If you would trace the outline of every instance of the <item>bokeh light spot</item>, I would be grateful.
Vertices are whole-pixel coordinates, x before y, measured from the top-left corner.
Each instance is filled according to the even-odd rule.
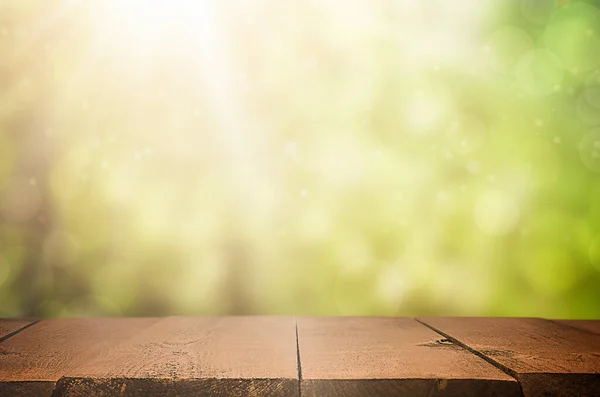
[[[449,126],[446,136],[446,140],[449,148],[455,153],[466,154],[476,151],[483,147],[487,137],[488,129],[485,123],[479,118],[471,114],[462,114],[455,118]]]
[[[600,124],[600,84],[594,83],[586,86],[580,95],[577,100],[577,112],[582,121],[589,125],[595,126]]]
[[[441,93],[437,95],[421,91],[417,91],[411,99],[407,102],[403,115],[416,132],[433,132],[445,118],[447,110],[447,105]]]
[[[559,60],[555,55],[548,51],[543,49],[537,49],[529,52],[522,56],[518,62],[515,71],[517,80],[522,90],[526,93],[534,97],[543,96],[550,94],[554,91],[554,87],[562,82],[563,76],[563,71]]]
[[[533,40],[528,33],[521,29],[511,26],[504,26],[494,31],[484,47],[484,51],[489,67],[497,73],[505,75],[512,75],[516,63],[524,54],[532,49],[534,45]]]
[[[514,230],[519,220],[519,205],[513,196],[502,190],[489,190],[479,197],[474,208],[474,216],[476,225],[483,231],[494,236],[500,236],[508,234]]]
[[[564,67],[574,73],[585,72],[600,66],[600,24],[600,10],[592,4],[577,2],[560,8],[551,18],[545,30],[543,38],[546,47],[560,58]]]

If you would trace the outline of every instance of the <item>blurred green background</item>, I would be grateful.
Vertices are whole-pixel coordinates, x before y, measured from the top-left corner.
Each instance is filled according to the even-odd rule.
[[[328,0],[230,0],[222,2],[173,0],[1,0],[0,5],[0,317],[201,314],[417,315],[541,316],[559,318],[600,318],[600,2],[539,0],[504,1]]]

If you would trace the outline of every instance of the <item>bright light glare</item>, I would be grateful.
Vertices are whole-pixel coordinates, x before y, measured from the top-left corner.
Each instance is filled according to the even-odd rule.
[[[101,30],[114,29],[113,33],[118,33],[122,39],[127,37],[148,43],[155,41],[161,41],[178,31],[184,31],[201,35],[206,33],[212,19],[212,7],[209,1],[179,0],[112,0],[101,3],[101,9],[95,18]]]

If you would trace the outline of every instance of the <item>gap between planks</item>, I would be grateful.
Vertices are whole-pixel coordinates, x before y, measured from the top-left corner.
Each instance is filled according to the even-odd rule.
[[[317,317],[298,317],[298,339],[302,336],[301,356],[302,368],[302,396],[326,396],[331,397],[403,395],[443,395],[462,396],[499,395],[522,396],[517,380],[478,356],[456,344],[446,344],[438,342],[443,336],[412,318],[372,317]]]
[[[38,323],[40,320],[38,319],[15,330],[1,337],[0,338],[0,343],[14,336],[28,328]]]
[[[498,368],[507,367],[518,381],[525,397],[557,395],[582,396],[600,396],[600,335],[564,326],[556,321],[536,318],[452,317],[426,317],[417,319],[438,332],[447,334],[472,351],[485,355],[484,359]],[[600,323],[592,321],[584,324],[593,329]],[[582,323],[572,321],[578,327]]]
[[[483,359],[495,367],[499,369],[516,380],[521,390],[521,395],[525,395],[523,393],[522,386],[519,380],[516,372],[498,362],[491,358],[468,346],[457,339],[446,333],[422,321],[418,318],[414,318],[416,321],[448,339],[453,343],[459,346],[469,352]]]
[[[298,380],[298,397],[301,397],[302,395],[301,391],[302,387],[302,369],[300,351],[298,332],[298,324],[297,317],[295,317],[295,326],[296,340],[297,358]]]

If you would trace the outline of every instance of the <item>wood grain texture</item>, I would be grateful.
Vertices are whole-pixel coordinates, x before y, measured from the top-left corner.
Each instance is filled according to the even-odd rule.
[[[0,396],[50,396],[58,380],[67,373],[112,346],[128,338],[157,321],[156,319],[65,319],[43,320],[0,343]]]
[[[107,396],[117,394],[123,396],[144,396],[149,394],[163,396],[187,395],[194,396],[298,396],[297,356],[294,317],[173,317],[164,319],[124,343],[109,350],[68,373],[61,381],[57,390],[62,396]]]
[[[420,320],[464,345],[516,376],[520,382],[525,396],[600,396],[600,335],[560,325],[550,321],[539,319],[491,318],[422,318]]]
[[[520,396],[520,388],[514,379],[477,356],[456,345],[440,341],[443,337],[412,319],[399,318],[352,317],[298,318],[298,337],[301,366],[301,384],[302,396],[409,396],[481,396],[485,395]]]
[[[559,324],[573,327],[579,329],[597,334],[600,334],[600,320],[552,320]]]
[[[9,318],[0,318],[0,341],[7,339],[14,333],[31,324],[36,320],[17,319]]]

